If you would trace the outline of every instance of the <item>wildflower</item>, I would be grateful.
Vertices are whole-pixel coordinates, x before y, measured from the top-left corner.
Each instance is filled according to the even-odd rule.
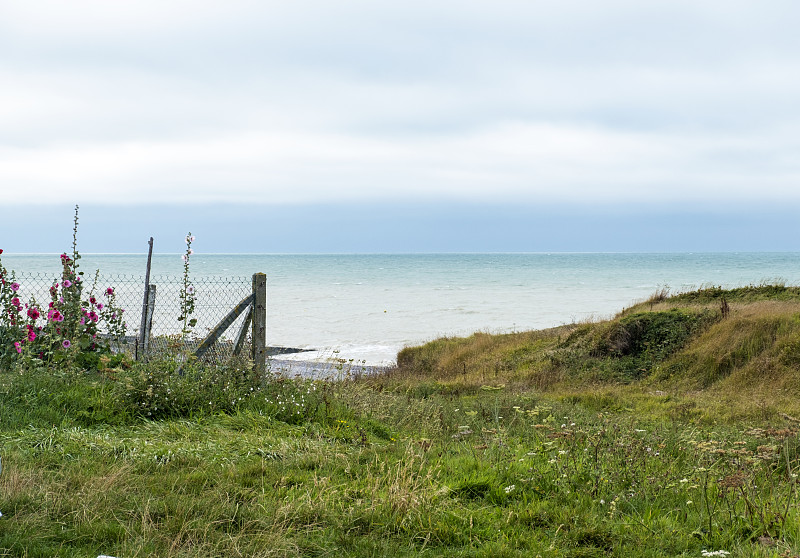
[[[14,345],[17,352],[17,353],[21,353],[22,349],[21,348],[21,343],[19,342],[15,342]]]
[[[65,339],[62,343],[63,348],[67,349],[68,348],[71,346],[71,342],[69,340]]]
[[[11,290],[15,292],[18,291],[18,290],[20,287],[19,283],[15,282],[14,281],[11,285]]]
[[[509,494],[516,489],[515,485],[511,485],[506,487],[505,486],[504,490],[506,494]]]
[[[702,550],[701,552],[701,556],[704,557],[722,557],[726,556],[730,554],[730,552],[724,550],[712,551]]]

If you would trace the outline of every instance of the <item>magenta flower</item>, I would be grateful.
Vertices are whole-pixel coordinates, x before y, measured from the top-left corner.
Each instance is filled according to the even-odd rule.
[[[18,290],[20,287],[19,283],[15,282],[14,281],[11,285],[11,290],[15,292],[18,291]]]
[[[34,307],[30,307],[27,312],[28,317],[34,320],[38,319],[40,316],[40,312],[38,308]]]
[[[66,288],[68,288],[72,286],[72,282],[69,280],[64,280],[63,285]]]
[[[113,288],[109,287],[108,289],[107,287],[105,294],[108,296],[112,295],[114,292]]]
[[[96,305],[98,310],[102,310],[103,309],[103,305],[104,304],[100,303]]]
[[[19,342],[15,342],[14,345],[16,349],[17,353],[21,353],[22,349],[21,348],[21,343]]]
[[[71,346],[71,342],[69,340],[65,339],[62,343],[63,348],[67,349]]]

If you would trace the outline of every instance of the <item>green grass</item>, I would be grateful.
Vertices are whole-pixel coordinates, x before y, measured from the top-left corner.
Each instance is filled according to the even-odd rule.
[[[788,557],[800,555],[800,517],[797,487],[800,458],[796,401],[800,358],[800,301],[748,292],[746,301],[726,293],[732,311],[726,319],[717,314],[718,300],[662,297],[627,310],[613,320],[517,334],[442,339],[401,353],[399,368],[385,377],[332,383],[296,381],[273,377],[254,384],[242,363],[219,368],[186,367],[180,375],[169,362],[107,368],[97,372],[42,369],[0,371],[0,512],[0,556],[153,557],[271,556],[701,556],[702,551],[726,550],[733,556]]]

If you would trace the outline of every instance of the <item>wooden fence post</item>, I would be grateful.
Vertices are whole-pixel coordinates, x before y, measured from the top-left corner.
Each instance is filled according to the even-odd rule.
[[[142,356],[144,360],[146,360],[149,352],[153,316],[155,307],[156,291],[156,284],[148,284],[145,320],[144,321],[144,328],[142,332]]]
[[[254,365],[254,369],[257,379],[262,379],[266,369],[266,329],[267,325],[266,314],[267,303],[266,288],[266,275],[263,273],[255,273],[252,279],[252,291],[254,299],[252,309],[252,330],[251,335],[252,345],[251,354]]]
[[[139,334],[135,348],[135,359],[139,360],[140,357],[139,352],[140,348],[142,352],[142,357],[146,358],[147,350],[147,345],[149,345],[149,340],[150,328],[147,324],[148,312],[150,313],[150,319],[152,319],[152,306],[149,301],[151,295],[149,286],[153,246],[153,237],[150,237],[148,244],[149,245],[146,269],[144,292],[141,322]],[[154,290],[151,296],[155,296]]]

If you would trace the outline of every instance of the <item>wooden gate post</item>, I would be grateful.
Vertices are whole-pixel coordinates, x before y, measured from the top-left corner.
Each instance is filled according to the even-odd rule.
[[[252,330],[251,335],[252,343],[251,356],[254,363],[254,369],[257,379],[262,379],[266,369],[266,328],[267,324],[266,315],[267,302],[266,291],[266,275],[263,273],[257,273],[253,275],[252,282],[253,303],[252,310]]]

